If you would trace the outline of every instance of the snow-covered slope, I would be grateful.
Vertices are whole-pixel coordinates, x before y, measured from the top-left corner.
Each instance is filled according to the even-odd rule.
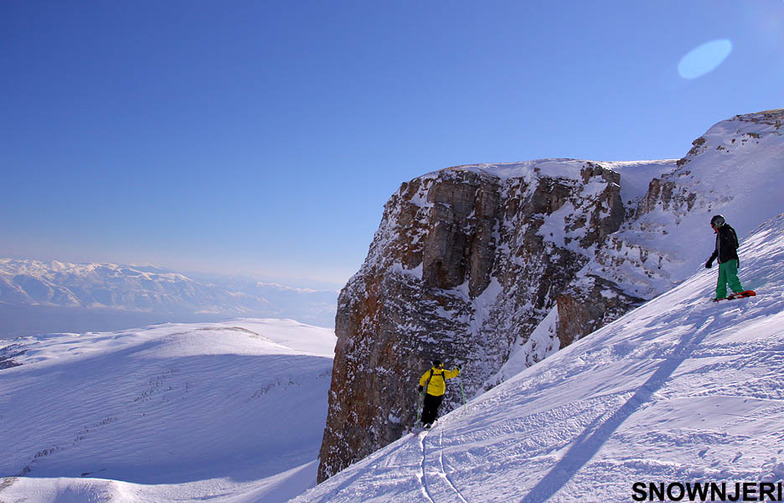
[[[408,435],[341,472],[295,500],[299,502],[460,502],[627,501],[648,495],[648,483],[671,485],[677,496],[678,484],[729,481],[728,490],[733,495],[736,482],[779,482],[784,480],[784,454],[781,416],[784,412],[784,259],[784,214],[777,216],[742,240],[740,277],[746,287],[759,291],[758,297],[718,303],[708,301],[715,284],[716,270],[700,270],[678,287],[528,369],[439,420],[432,432]]]
[[[694,264],[706,260],[712,251],[710,240],[703,246],[703,235],[711,233],[709,222],[712,215],[722,213],[740,236],[745,236],[760,224],[784,210],[784,130],[782,126],[783,110],[776,110],[738,116],[718,123],[693,142],[693,147],[673,171],[658,178],[640,203],[636,217],[627,221],[584,271],[584,275],[594,274],[616,282],[627,292],[648,299],[667,291],[692,274]],[[628,172],[627,168],[622,173],[622,185]]]
[[[181,501],[232,495],[231,501],[284,501],[315,484],[315,462],[322,434],[335,338],[333,331],[285,320],[242,319],[220,324],[164,325],[112,333],[64,334],[20,338],[0,351],[0,357],[11,358],[17,366],[0,370],[0,477],[0,501],[127,501]]]
[[[628,293],[648,299],[667,291],[692,273],[693,264],[710,255],[711,246],[703,250],[694,247],[705,233],[710,233],[709,222],[713,214],[724,213],[729,223],[743,236],[784,209],[784,146],[783,109],[742,115],[717,123],[692,143],[693,147],[682,160],[621,162],[593,161],[621,175],[621,196],[626,207],[627,217],[620,229],[614,233],[608,244],[596,249],[584,247],[579,239],[586,230],[581,227],[569,234],[564,219],[574,219],[581,209],[568,204],[549,216],[539,232],[548,241],[594,259],[583,272],[583,276],[597,275],[616,282]],[[580,180],[580,166],[588,162],[568,159],[547,159],[517,163],[468,165],[459,169],[496,176],[503,180],[516,178],[531,179],[533,169],[557,178]],[[590,196],[592,185],[588,184],[583,191]],[[435,178],[437,172],[425,176]]]

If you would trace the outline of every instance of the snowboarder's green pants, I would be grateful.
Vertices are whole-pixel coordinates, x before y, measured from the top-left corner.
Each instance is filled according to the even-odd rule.
[[[738,260],[732,259],[719,264],[719,272],[716,290],[716,299],[724,299],[727,295],[727,285],[728,283],[733,292],[738,293],[742,292],[744,290],[737,276],[738,268]]]

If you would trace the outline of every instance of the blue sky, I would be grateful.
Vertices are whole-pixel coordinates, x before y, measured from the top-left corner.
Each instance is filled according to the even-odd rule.
[[[144,0],[80,1],[3,0],[0,11],[0,257],[155,264],[180,270],[244,274],[291,283],[344,282],[361,265],[387,200],[403,181],[444,167],[479,162],[508,162],[550,157],[614,160],[680,158],[710,125],[734,115],[784,107],[784,0],[468,1],[261,1]],[[682,59],[690,53],[698,59],[684,75]]]

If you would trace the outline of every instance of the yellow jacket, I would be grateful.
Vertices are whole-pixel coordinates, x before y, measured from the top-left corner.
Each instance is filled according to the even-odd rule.
[[[446,390],[446,385],[445,380],[457,377],[460,373],[459,369],[452,370],[438,369],[434,367],[433,368],[425,372],[420,379],[419,385],[423,387],[427,384],[427,394],[435,396],[443,396]],[[429,379],[429,384],[426,383]]]

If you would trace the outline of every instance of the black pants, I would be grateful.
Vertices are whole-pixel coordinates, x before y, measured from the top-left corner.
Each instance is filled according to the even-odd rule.
[[[422,415],[421,420],[424,425],[432,424],[438,418],[438,409],[441,404],[443,399],[443,395],[437,396],[426,394],[424,400]]]

